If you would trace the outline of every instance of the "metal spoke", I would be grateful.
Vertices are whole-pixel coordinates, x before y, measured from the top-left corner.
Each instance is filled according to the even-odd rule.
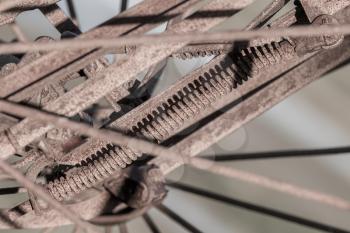
[[[128,5],[128,0],[121,0],[120,3],[120,12],[122,12],[126,10]]]
[[[328,225],[318,222],[296,216],[276,210],[246,202],[236,199],[218,194],[200,189],[188,185],[176,183],[169,183],[168,186],[177,189],[207,198],[227,204],[238,207],[248,210],[273,217],[283,220],[291,222],[304,226],[323,231],[327,232],[348,233],[350,232],[346,230],[338,228],[334,226]]]
[[[243,153],[239,153],[230,155],[223,155],[207,156],[202,157],[217,162],[236,161],[246,160],[267,159],[279,158],[300,157],[326,156],[343,154],[350,153],[350,146],[345,146],[343,147],[326,148],[318,149],[293,150],[270,151],[262,152]]]
[[[189,232],[194,233],[202,233],[202,231],[201,231],[194,226],[190,223],[177,214],[167,207],[163,205],[160,205],[156,207],[159,210],[164,214],[177,223],[189,231]]]
[[[161,232],[158,227],[153,220],[149,215],[149,213],[148,215],[147,213],[143,215],[143,218],[147,224],[152,233],[159,233]]]
[[[73,0],[67,0],[67,2],[69,13],[73,21],[76,25],[79,25],[79,22],[76,11]]]

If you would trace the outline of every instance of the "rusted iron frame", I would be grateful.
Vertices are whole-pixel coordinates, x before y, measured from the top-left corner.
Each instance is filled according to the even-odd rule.
[[[59,71],[32,85],[8,98],[13,101],[20,101],[29,97],[31,94],[41,90],[44,87],[50,83],[57,80],[64,79],[66,75],[74,71],[77,71],[87,65],[92,61],[105,54],[109,52],[106,50],[100,49],[100,50],[90,54],[72,64],[65,67],[59,70]],[[54,12],[58,11],[58,13],[50,17],[52,22],[62,21],[57,19],[58,17],[62,18],[60,11],[56,10]],[[139,27],[137,30],[140,33],[145,32],[150,29],[148,24]],[[190,6],[186,8],[186,12],[192,8],[194,8]],[[180,14],[178,17],[182,16]],[[195,6],[196,4],[192,4]],[[179,9],[180,10],[183,8]],[[125,48],[124,49],[125,52]]]
[[[146,27],[150,30],[161,22],[165,22],[170,16],[180,12],[185,8],[186,8],[191,1],[178,0],[164,1],[152,0],[148,0],[138,4],[108,21],[99,27],[88,32],[78,37],[87,39],[99,37],[103,35],[111,37],[115,37],[130,33],[139,33],[139,30],[144,33]],[[107,53],[110,50],[102,52],[98,49],[90,49],[84,50],[66,52],[59,51],[47,53],[33,62],[4,77],[0,81],[0,86],[4,87],[0,91],[0,97],[7,97],[27,86],[38,81],[68,65],[73,64],[78,60],[82,60],[85,56],[97,53],[96,57],[86,62],[86,64],[98,58],[103,54]],[[153,16],[154,18],[151,17],[149,22],[145,25],[138,23],[122,24],[117,27],[109,24],[110,21],[116,21],[130,17],[135,17],[139,16],[140,12],[144,12],[144,14]],[[160,15],[164,18],[159,19]],[[141,24],[143,27],[139,28]]]
[[[31,94],[41,90],[43,88],[50,83],[54,81],[56,82],[61,79],[64,79],[66,75],[72,72],[77,71],[87,65],[95,59],[99,58],[101,56],[105,55],[109,51],[101,49],[100,50],[90,54],[68,66],[61,69],[57,72],[53,74],[38,82],[37,82],[16,94],[8,98],[13,101],[17,101],[17,102],[29,97]],[[62,22],[68,23],[70,27],[74,27],[73,30],[80,32],[79,28],[76,27],[70,19],[66,17],[60,8],[56,5],[53,5],[44,9],[43,12],[46,12],[48,18],[56,27],[61,28],[61,32],[65,31],[64,25],[61,27]],[[138,33],[143,33],[150,29],[150,25],[149,24],[140,25],[137,30]],[[123,47],[122,51],[118,51],[123,53],[127,51]],[[186,11],[192,8],[192,6],[187,6]],[[195,2],[197,1],[192,1],[195,3],[191,5],[196,5]],[[151,27],[154,27],[158,24],[155,24]],[[114,49],[113,52],[119,52]],[[129,34],[133,34],[132,30]],[[176,10],[175,15],[178,14]],[[182,9],[177,10],[183,10]]]
[[[107,68],[104,73],[93,79],[88,80],[48,105],[43,108],[44,110],[57,113],[61,115],[73,116],[98,100],[115,88],[130,80],[138,74],[161,61],[183,46],[187,44],[188,42],[173,44],[159,44],[151,46],[141,46],[130,56],[128,60],[116,63]],[[27,120],[24,120],[9,130],[15,135],[18,146],[25,146],[33,140],[41,136],[52,128],[48,126],[39,127],[37,124],[34,129]],[[210,19],[198,19],[187,22],[181,22],[173,26],[172,29],[175,32],[184,32],[189,31],[193,28],[204,31],[223,21],[226,17],[222,18]],[[15,147],[12,145],[7,137],[3,134],[1,144],[5,144],[1,156],[5,157],[15,153]],[[221,1],[217,2],[214,0],[206,6],[209,8],[216,7],[234,8],[237,3]],[[25,128],[29,126],[30,136]],[[115,74],[119,74],[119,79],[114,78]],[[136,68],[134,64],[139,64]],[[247,1],[248,4],[253,1]]]
[[[213,165],[213,163],[204,159],[190,159],[190,156],[193,156],[192,151],[187,151],[185,150],[192,141],[187,141],[178,144],[185,144],[187,147],[181,151],[177,145],[171,150],[150,142],[135,138],[130,137],[116,132],[105,130],[99,130],[82,123],[77,123],[67,119],[27,107],[9,103],[5,101],[0,101],[0,109],[13,114],[18,114],[21,116],[35,116],[37,120],[41,121],[50,122],[58,127],[68,128],[102,140],[107,140],[120,145],[126,145],[137,150],[141,150],[147,153],[156,155],[166,160],[174,161],[175,159],[177,164],[189,164],[197,168],[207,170],[221,175],[230,177],[254,184],[277,191],[293,195],[297,197],[318,202],[342,209],[350,209],[350,203],[342,199],[302,188],[291,184],[274,180],[255,174],[217,165]],[[159,163],[153,162],[153,164],[157,164],[164,172],[164,168],[161,164],[164,160]],[[199,142],[203,144],[203,140]]]
[[[273,0],[264,10],[249,23],[245,29],[246,30],[251,30],[263,25],[266,22],[280,10],[291,0]]]
[[[122,117],[108,126],[117,129],[123,128],[125,126],[133,124],[133,122],[139,121],[149,113],[149,109],[151,109],[177,92],[183,83],[187,83],[191,82],[199,76],[207,72],[212,68],[214,69],[221,61],[225,59],[226,55],[224,54],[217,57],[207,64],[196,70],[182,79],[182,81],[178,82],[167,89],[167,91],[154,97],[142,105]],[[76,150],[73,151],[62,158],[61,163],[73,165],[87,159],[88,156],[96,151],[101,144],[101,142],[93,139],[87,142]],[[272,28],[287,27],[296,22],[296,10],[294,9],[277,19],[268,26]],[[240,91],[237,97],[237,93],[229,97],[230,100],[240,98],[243,93],[247,93],[249,90],[253,90],[258,83],[255,84],[243,85],[244,90]],[[202,115],[197,115],[197,117],[191,121],[187,121],[183,128],[187,127],[203,118],[214,111],[213,109],[209,109]],[[288,67],[283,66],[278,68],[275,64],[274,69],[268,69],[268,72],[279,72],[283,73]],[[254,77],[262,83],[271,79],[266,75]],[[270,43],[260,40],[253,40],[248,43],[254,46],[264,43]],[[302,59],[297,61],[289,62],[290,67],[292,67],[296,64],[303,61]],[[276,75],[276,73],[270,74],[272,76]],[[216,110],[220,108],[218,105]]]
[[[71,66],[65,67],[52,75],[41,83],[39,86],[44,87],[48,83],[57,78],[62,77],[66,74],[73,72],[76,70],[85,66],[90,62],[98,58],[107,52],[103,50],[98,50],[88,55],[87,59],[82,58],[77,60],[77,62],[73,63]],[[127,33],[129,30],[131,33],[144,32],[152,28],[158,24],[148,24],[139,26],[131,25],[125,25],[122,27],[113,28],[107,31],[106,28],[102,28],[98,29],[92,31],[93,36],[101,36],[97,32],[101,33],[104,31],[108,34],[114,33],[118,34]],[[18,72],[20,72],[27,77],[35,77],[36,75],[26,69],[34,69],[31,71],[35,72],[38,71],[35,65],[41,67],[43,72],[48,71],[47,66],[52,67],[50,63],[55,61],[51,61],[48,65],[47,63],[50,59],[46,56],[50,55],[44,55],[43,57],[38,59],[25,67],[25,68],[18,71],[14,72],[12,78],[17,78],[21,76]],[[114,18],[136,15],[134,16],[139,15],[139,11],[148,13],[148,8],[154,5],[157,0],[153,1],[146,1],[147,4],[140,4],[136,6],[130,10],[126,11],[120,16]],[[188,3],[180,5],[182,7],[176,7],[179,2],[182,2],[177,0],[170,3],[173,3],[173,7],[175,5],[174,11],[170,10],[164,15],[171,14],[176,14],[181,11],[191,3],[189,0]],[[24,93],[20,93],[9,99],[17,99],[19,102],[29,94],[34,93],[31,91],[37,90],[37,86],[32,88],[30,86],[29,90],[24,90]],[[151,8],[153,12],[158,9],[161,12],[163,12],[169,4],[169,3],[169,0],[164,8],[164,3],[157,5],[163,6],[155,9]],[[67,54],[69,58],[69,53],[64,53],[62,59],[62,60],[53,56],[57,63],[61,63],[63,59],[66,60]],[[10,83],[17,83],[13,79]],[[11,79],[11,75],[6,77],[9,77],[7,78]],[[0,83],[4,80],[1,78]],[[136,26],[137,30],[133,30]],[[20,97],[16,96],[20,94]],[[3,87],[6,88],[6,85]],[[7,92],[10,93],[11,91]]]
[[[219,134],[215,134],[221,131],[223,137],[228,135],[248,121],[254,118],[278,102],[279,101],[271,101],[270,105],[266,106],[266,109],[260,109],[261,113],[254,112],[250,105],[251,103],[258,104],[260,99],[256,97],[259,93],[250,92],[255,94],[250,98],[246,99],[216,119],[213,120],[204,127],[188,137],[173,148],[182,151],[186,154],[190,152],[195,155],[200,152],[200,148],[205,148],[204,145],[210,145],[216,142],[222,138]],[[294,74],[298,79],[298,70],[303,68],[312,70],[307,73],[299,76],[303,77],[307,75],[316,79],[322,76],[322,72],[326,72],[334,66],[335,67],[346,60],[347,52],[346,54],[348,41],[344,41],[340,47],[330,51],[323,51],[305,61],[288,73]],[[172,165],[175,169],[179,165],[174,161],[169,161],[169,164],[161,159],[158,159],[161,161],[155,163],[158,165],[163,167],[163,172],[167,174],[169,172],[173,170]],[[349,19],[348,15],[350,11],[350,7],[347,8],[337,13],[336,16],[339,21],[348,23]],[[244,118],[240,112],[246,113],[250,119],[237,119],[233,124],[231,121],[229,125],[224,126],[224,122],[232,118],[239,117]],[[327,66],[323,66],[322,69],[318,69],[317,62],[325,62],[328,57],[334,56],[331,63],[328,63]],[[224,104],[232,103],[233,98],[227,97],[221,100],[220,103]],[[263,83],[257,84],[254,88],[263,87],[268,91],[270,86],[263,86]],[[281,79],[277,80],[275,79],[269,82],[272,83],[282,83]],[[248,92],[242,92],[246,94],[240,97],[248,96]],[[243,87],[250,84],[248,81]],[[204,141],[209,143],[200,144]],[[310,79],[304,79],[303,82]],[[341,56],[336,56],[341,53]],[[294,88],[298,91],[297,87]],[[304,83],[306,86],[308,83]],[[252,92],[255,89],[251,89]],[[285,86],[287,85],[279,84]]]
[[[184,154],[192,154],[193,156],[206,149],[207,145],[210,145],[218,141],[225,136],[231,133],[236,129],[258,116],[276,104],[295,92],[318,78],[329,71],[337,67],[337,66],[350,58],[349,37],[342,46],[331,51],[325,51],[318,55],[316,55],[300,65],[282,77],[278,79],[241,103],[231,110],[228,111],[218,118],[214,120],[207,125],[191,135],[184,140],[172,148]],[[207,170],[220,175],[235,176],[223,167],[217,167],[208,161],[206,165],[191,161],[196,168]],[[180,161],[169,160],[169,164],[164,167],[165,160],[154,163],[160,166],[166,174],[170,172],[175,168],[182,164]],[[346,203],[345,209],[349,208]]]
[[[56,4],[54,4],[49,6],[40,8],[41,12],[45,15],[49,22],[61,33],[68,31],[77,34],[77,35],[81,33],[81,32],[77,25],[73,22],[71,18],[65,14],[65,12]]]

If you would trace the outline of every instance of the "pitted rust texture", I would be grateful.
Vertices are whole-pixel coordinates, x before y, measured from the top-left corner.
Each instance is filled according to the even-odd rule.
[[[79,114],[80,119],[98,128],[104,125],[95,125],[92,118],[85,109],[89,107],[95,110],[92,105],[104,97],[112,108],[105,117],[120,111],[119,101],[138,90],[133,89],[137,74],[170,56],[185,59],[207,56],[216,56],[211,62],[186,76],[180,81],[163,92],[122,116],[107,126],[123,131],[130,136],[143,138],[156,143],[162,143],[175,136],[182,137],[181,132],[234,101],[250,104],[240,112],[235,112],[236,124],[217,117],[198,131],[175,146],[180,151],[190,151],[188,155],[193,156],[205,147],[200,144],[207,142],[207,146],[232,131],[234,127],[253,118],[320,75],[336,66],[338,61],[348,60],[348,49],[338,50],[328,56],[333,59],[329,66],[325,58],[317,55],[328,55],[322,50],[331,50],[343,43],[344,36],[340,35],[326,35],[318,38],[279,38],[255,39],[247,42],[242,48],[230,43],[217,41],[212,44],[192,44],[188,41],[176,44],[164,44],[129,48],[124,46],[116,50],[128,53],[129,59],[111,65],[103,56],[112,51],[87,49],[76,51],[25,54],[21,59],[12,55],[4,55],[8,61],[1,65],[0,78],[0,95],[16,102],[22,102],[71,117]],[[54,129],[39,122],[26,119],[17,124],[19,120],[0,114],[0,145],[6,156],[19,151],[26,145],[35,140],[35,150],[40,151],[41,156],[29,171],[28,176],[34,178],[48,163],[51,170],[56,164],[74,167],[57,167],[63,174],[54,175],[55,179],[46,186],[51,195],[59,201],[80,201],[81,196],[76,196],[91,187],[103,188],[93,198],[70,206],[78,209],[79,216],[89,219],[103,213],[109,198],[120,200],[133,208],[151,207],[161,203],[166,193],[163,176],[180,165],[181,161],[170,161],[161,157],[151,160],[150,164],[156,164],[160,169],[147,168],[138,173],[137,183],[129,182],[124,183],[127,179],[118,180],[118,175],[122,174],[143,154],[126,146],[118,146],[106,141],[87,139],[85,144],[83,138],[68,130]],[[128,24],[114,25],[107,23],[96,29],[77,37],[84,38],[112,37],[128,34],[144,33],[162,22],[175,18],[177,23],[171,31],[176,33],[206,30],[229,17],[218,13],[223,9],[239,10],[250,4],[252,0],[228,1],[215,1],[201,9],[214,12],[216,16],[212,18],[191,17],[178,20],[178,16],[195,1],[168,1],[148,0],[113,18],[122,21],[129,17],[154,14],[147,23],[135,22]],[[301,5],[309,21],[315,24],[337,24],[347,20],[341,17],[339,22],[333,15],[350,4],[348,0],[323,1],[301,0]],[[67,223],[65,219],[51,211],[44,211],[42,217],[31,211],[35,205],[27,202],[18,207],[29,213],[21,217],[10,212],[11,220],[18,219],[19,226],[52,226]],[[55,4],[41,9],[62,34],[63,38],[81,33],[72,21]],[[295,23],[303,24],[308,23],[300,19],[301,9],[297,4],[295,9],[271,23],[268,27],[288,27]],[[287,1],[275,1],[271,7],[272,12],[263,11],[251,25],[260,27],[266,21],[264,14],[268,18],[274,15]],[[247,101],[241,97],[263,86],[269,82],[273,83],[264,97],[260,95],[263,105],[253,97]],[[65,89],[65,83],[78,78],[87,78],[86,82],[72,90]],[[13,21],[18,12],[2,13],[0,24]],[[311,61],[318,61],[324,65],[315,75],[310,71],[318,66]],[[280,75],[286,76],[290,82],[284,85],[281,80]],[[301,68],[313,77],[308,81],[308,74],[299,74]],[[276,84],[282,85],[282,92],[273,92],[280,87]],[[297,81],[298,76],[306,79]],[[144,165],[145,161],[137,161]]]
[[[211,71],[200,74],[193,80],[186,79],[174,88],[171,92],[167,92],[168,98],[162,100],[147,109],[143,117],[132,123],[130,122],[123,127],[117,124],[113,127],[122,128],[130,135],[145,138],[160,143],[169,138],[181,130],[194,121],[194,119],[210,106],[214,106],[219,99],[236,89],[250,78],[254,78],[262,70],[274,66],[282,61],[285,62],[294,57],[292,45],[285,41],[282,42],[269,44],[244,50],[240,56],[236,57],[230,57],[213,64]],[[99,148],[90,158],[83,162],[66,176],[56,180],[48,185],[48,190],[56,199],[61,200],[69,198],[86,189],[91,187],[100,182],[115,172],[118,168],[124,168],[136,160],[140,153],[136,153],[129,148],[116,146],[110,143],[106,143],[103,147]]]

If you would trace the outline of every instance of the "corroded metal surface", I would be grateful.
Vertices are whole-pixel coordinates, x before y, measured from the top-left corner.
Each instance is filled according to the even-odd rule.
[[[209,0],[205,1],[187,0],[146,0],[121,13],[102,25],[82,34],[75,19],[71,19],[56,5],[56,1],[30,1],[5,1],[0,3],[0,24],[13,23],[17,15],[24,10],[39,8],[64,39],[72,44],[83,41],[92,43],[100,37],[106,41],[127,35],[139,36],[167,21],[166,31],[158,38],[161,43],[132,45],[125,43],[109,49],[92,47],[81,49],[74,48],[63,51],[33,51],[22,55],[12,54],[1,54],[0,91],[0,157],[0,168],[13,177],[29,191],[29,200],[3,212],[0,228],[46,228],[75,223],[79,229],[95,232],[93,224],[104,225],[119,224],[143,215],[151,208],[160,204],[166,196],[165,176],[179,166],[186,164],[218,174],[337,208],[348,210],[350,205],[346,200],[253,174],[239,171],[218,165],[207,167],[209,162],[203,159],[192,159],[199,153],[297,91],[350,59],[348,30],[350,11],[348,0],[319,1],[302,0],[289,12],[266,24],[289,0],[274,0],[241,31],[233,33],[244,35],[247,41],[210,40],[200,43],[191,41],[201,32],[206,32],[254,2],[253,0]],[[151,98],[152,86],[163,69],[167,58],[192,59],[197,57],[214,56],[211,61],[186,75],[159,94]],[[162,211],[181,225],[195,232],[200,230],[161,205]],[[320,26],[340,26],[335,35],[319,30]],[[3,161],[14,154],[24,158],[11,166]],[[125,58],[109,62],[104,55],[122,53]],[[51,37],[38,38],[35,45],[53,43]],[[259,38],[246,32],[253,29],[259,29],[264,38]],[[184,40],[170,42],[165,39],[172,35],[179,39],[183,33]],[[305,35],[305,29],[292,26],[310,25],[310,36]],[[23,176],[17,169],[28,168]],[[36,112],[38,119],[30,114],[34,107]],[[145,80],[138,78],[148,70]],[[45,182],[40,186],[34,183],[39,180]],[[147,222],[152,226],[152,220],[146,215]],[[81,121],[86,125],[78,125],[76,120]],[[128,231],[123,223],[121,230]],[[14,28],[21,37],[19,28]]]

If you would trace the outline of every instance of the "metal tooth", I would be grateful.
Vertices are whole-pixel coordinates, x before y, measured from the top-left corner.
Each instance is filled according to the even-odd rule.
[[[169,128],[166,124],[166,122],[162,119],[160,115],[158,115],[154,110],[155,118],[154,116],[154,121],[150,124],[159,131],[163,137],[163,138],[167,138],[165,137],[169,136]]]
[[[163,137],[159,132],[155,129],[154,128],[152,125],[148,125],[147,124],[146,129],[157,141],[161,141]]]
[[[261,52],[262,51],[260,46],[257,47],[253,47],[255,48],[253,50],[256,55],[257,55],[263,66],[264,68],[264,66],[268,66],[269,65],[269,61],[268,60],[265,56],[266,55]]]
[[[162,106],[164,107],[166,116],[171,120],[169,121],[172,121],[173,126],[174,124],[175,129],[181,126],[183,122],[183,120],[181,118],[173,109],[174,106],[167,105],[167,108],[165,108],[165,104]]]
[[[67,196],[72,196],[73,192],[74,192],[71,188],[69,184],[69,182],[64,182],[66,180],[62,177],[61,176],[60,182],[63,182],[63,190],[64,189]]]
[[[147,139],[150,140],[154,141],[152,140],[157,140],[157,138],[156,138],[143,127],[140,129],[141,134]]]
[[[208,100],[209,104],[210,104],[215,101],[215,97],[212,96],[209,91],[202,86],[198,88],[200,89],[199,90],[206,99]]]
[[[85,174],[84,170],[86,170],[86,167],[85,166],[81,167],[79,171],[78,171],[76,175],[78,178],[79,176],[82,182],[85,186],[85,187],[89,188],[91,187],[91,183],[87,176]]]
[[[167,114],[176,122],[178,128],[179,127],[183,124],[184,121],[178,114],[175,110],[176,107],[177,109],[177,106],[172,106],[171,108],[167,110]]]
[[[188,96],[185,96],[183,99],[184,104],[193,112],[193,116],[194,115],[198,114],[200,110],[191,100]]]
[[[182,109],[178,107],[178,106],[174,104],[173,106],[172,104],[172,110],[178,115],[181,120],[181,122],[185,121],[189,117],[186,112],[185,109]]]
[[[193,96],[198,96],[198,97],[205,107],[205,108],[209,106],[211,103],[209,99],[202,93],[201,94],[198,90],[194,90],[193,94],[195,95]]]
[[[105,176],[107,172],[100,163],[99,160],[100,159],[95,159],[94,162],[96,173],[98,173],[102,176]]]
[[[269,53],[268,48],[266,45],[264,45],[260,47],[262,51],[262,52],[269,62],[269,64],[273,65],[274,63],[275,65],[276,61],[273,56]]]
[[[192,110],[186,105],[185,105],[183,101],[179,101],[177,102],[178,106],[179,107],[174,108],[174,109],[178,108],[179,110],[179,114],[183,114],[184,118],[184,120],[186,120],[193,116],[194,114]]]
[[[194,97],[193,93],[189,93],[188,96],[189,100],[197,107],[197,109],[201,110],[205,108],[204,104],[195,96]]]
[[[221,49],[217,49],[219,50],[201,50],[190,52],[186,52],[178,54],[174,54],[174,57],[176,57],[184,60],[189,59],[201,57],[216,55],[219,55],[223,53],[224,51]]]
[[[170,126],[171,126],[173,130],[177,129],[180,125],[177,121],[173,119],[172,115],[174,114],[170,112],[169,109],[164,109],[164,111],[162,115],[165,120],[166,118],[166,120]]]
[[[118,166],[124,168],[122,167],[126,167],[124,163],[117,153],[113,150],[115,149],[110,149],[108,153],[109,153],[109,154],[114,160],[118,165]]]
[[[226,94],[230,92],[231,90],[231,88],[228,82],[223,77],[220,73],[215,73],[215,80],[223,89],[223,90]]]
[[[214,101],[220,98],[220,93],[207,82],[206,83],[205,81],[204,86],[208,91],[214,100],[215,97],[215,100]]]
[[[72,184],[72,186],[76,187],[74,188],[73,188],[76,193],[79,193],[82,189],[83,191],[84,185],[82,181],[79,176],[74,176],[74,175],[69,178],[73,180],[73,181],[68,183]]]
[[[126,153],[131,160],[136,160],[138,158],[138,154],[140,153],[136,153],[127,147],[125,146],[121,146],[121,148],[124,152],[125,153]]]
[[[131,160],[121,148],[118,148],[118,156],[119,154],[121,158],[126,165],[127,165],[131,164],[133,160]]]
[[[114,170],[112,166],[107,162],[106,158],[102,158],[101,156],[98,161],[101,165],[106,171],[107,174],[110,174],[114,172]]]
[[[273,46],[276,53],[275,52],[276,56],[277,54],[278,60],[281,60],[283,56],[283,52],[281,50],[280,44],[276,42],[273,42],[272,45]]]
[[[99,172],[96,168],[96,164],[94,167],[93,163],[88,163],[87,167],[88,167],[89,172],[90,180],[92,184],[96,182],[97,182],[103,178],[103,175],[99,173]]]
[[[266,46],[268,50],[268,53],[272,55],[275,61],[275,63],[279,62],[280,61],[280,57],[275,53],[277,53],[275,49],[272,44],[272,43],[268,44]]]
[[[158,117],[161,123],[162,124],[163,124],[168,133],[175,129],[176,129],[176,127],[172,127],[174,126],[170,123],[170,119],[166,116],[165,112],[161,111],[163,112],[160,112]]]
[[[58,183],[62,183],[62,179],[58,180],[56,180],[54,184],[54,185],[56,189],[59,194],[59,196],[60,198],[66,196],[66,192],[65,191],[63,185],[57,185],[56,187],[55,183],[58,184]]]
[[[226,94],[223,88],[218,85],[218,83],[213,79],[209,79],[209,82],[213,88],[214,89],[221,95],[222,95],[222,96]]]
[[[253,61],[251,56],[240,56],[238,60],[237,58],[237,62],[236,60],[238,66],[241,67],[247,75],[250,76],[257,74],[259,69],[258,68]]]
[[[248,48],[248,53],[247,57],[249,57],[253,62],[257,68],[258,70],[264,67],[264,65],[261,61],[257,53],[256,52],[255,46],[254,48]]]

